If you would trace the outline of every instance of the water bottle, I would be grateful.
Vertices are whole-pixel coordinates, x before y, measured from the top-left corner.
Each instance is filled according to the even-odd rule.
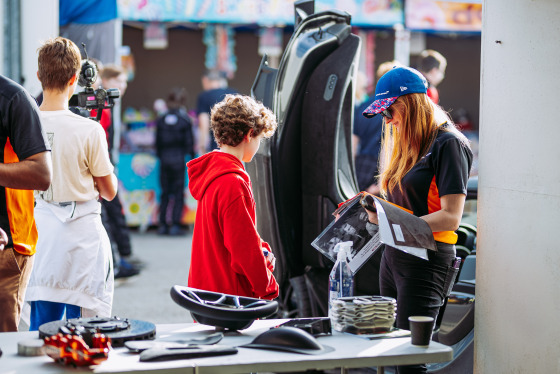
[[[331,304],[333,300],[342,297],[353,296],[354,283],[352,273],[348,263],[348,255],[352,249],[353,241],[341,242],[335,246],[334,251],[337,255],[337,259],[329,276],[329,315],[330,317]]]

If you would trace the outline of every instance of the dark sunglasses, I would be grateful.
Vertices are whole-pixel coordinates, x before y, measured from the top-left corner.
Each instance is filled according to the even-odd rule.
[[[387,109],[386,109],[379,113],[382,115],[382,116],[388,119],[392,119],[393,118],[391,112]]]

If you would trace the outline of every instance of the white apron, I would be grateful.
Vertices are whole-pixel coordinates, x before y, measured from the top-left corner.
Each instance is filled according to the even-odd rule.
[[[112,256],[109,238],[101,222],[101,204],[96,200],[84,202],[50,203],[38,198],[34,212],[38,233],[38,240],[33,269],[26,294],[26,301],[47,301],[71,304],[94,311],[99,317],[111,317],[114,283]]]

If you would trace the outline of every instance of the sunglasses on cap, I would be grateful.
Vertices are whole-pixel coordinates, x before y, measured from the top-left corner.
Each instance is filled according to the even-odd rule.
[[[392,119],[393,118],[391,112],[387,109],[386,109],[379,113],[382,115],[382,116],[388,119]]]

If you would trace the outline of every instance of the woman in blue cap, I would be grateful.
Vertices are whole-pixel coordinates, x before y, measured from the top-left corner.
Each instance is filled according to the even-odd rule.
[[[428,261],[388,246],[383,253],[379,277],[381,294],[397,299],[397,312],[396,327],[409,330],[408,317],[413,315],[430,316],[435,320],[446,297],[444,286],[447,272],[455,258],[456,231],[461,219],[467,192],[466,188],[472,161],[472,153],[467,139],[455,127],[448,115],[427,96],[427,81],[418,71],[407,67],[396,67],[381,77],[376,87],[375,100],[363,113],[368,119],[380,113],[384,118],[384,134],[382,146],[382,162],[379,179],[382,195],[389,201],[410,210],[428,223],[433,232],[438,251],[428,251]],[[398,373],[426,373],[426,365],[398,367]],[[377,215],[368,211],[370,222],[377,223]]]

